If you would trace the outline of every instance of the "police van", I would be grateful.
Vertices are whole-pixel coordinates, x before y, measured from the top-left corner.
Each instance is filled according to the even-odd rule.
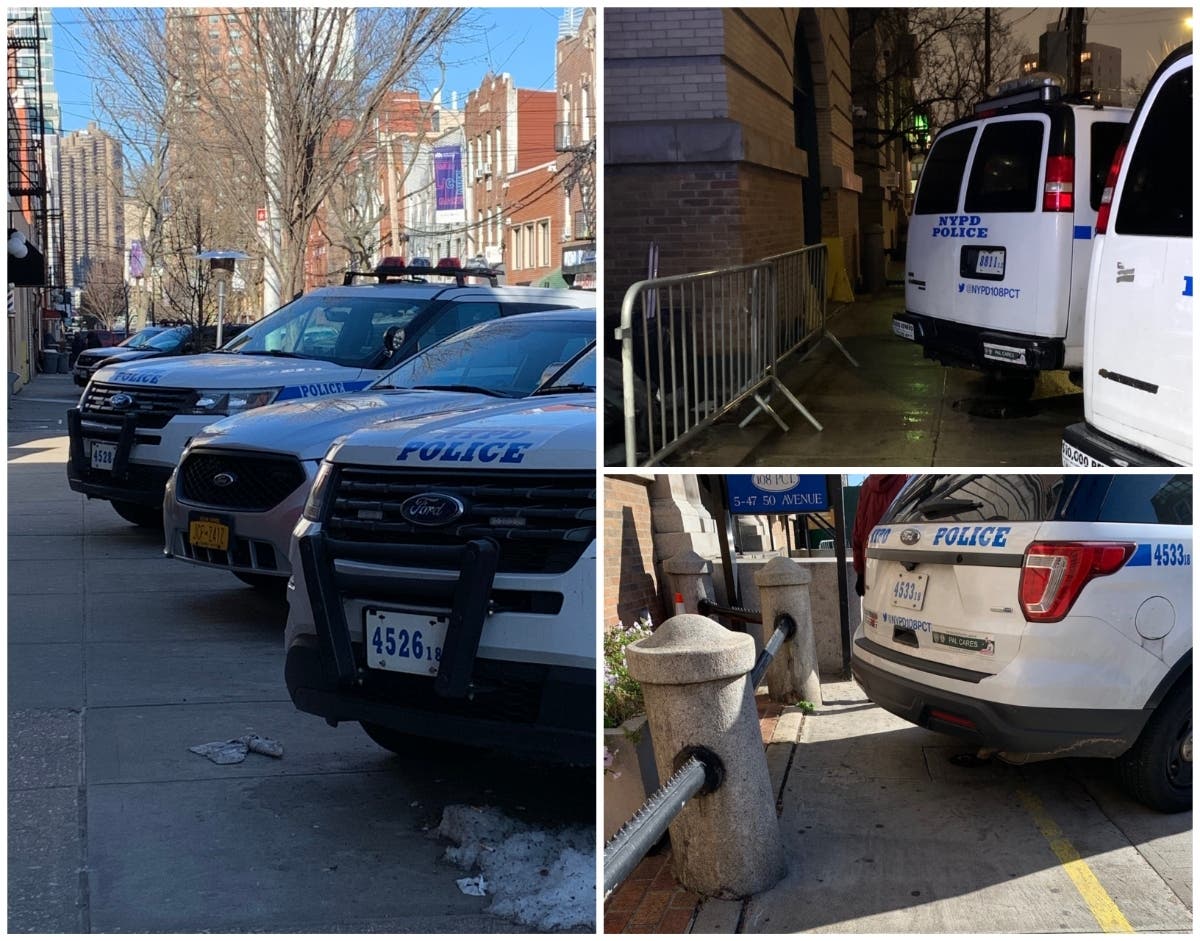
[[[302,296],[256,323],[213,353],[102,368],[93,375],[76,408],[67,411],[70,440],[68,479],[71,489],[110,502],[120,516],[141,526],[161,527],[164,489],[189,439],[217,419],[276,402],[299,401],[361,390],[411,355],[468,326],[512,314],[559,308],[593,307],[595,297],[585,292],[498,285],[495,271],[460,267],[453,258],[435,268],[405,266],[402,259],[385,259],[369,276],[375,283],[353,283],[361,275],[347,274],[343,286],[318,289]]]
[[[1062,456],[1064,466],[1192,465],[1193,372],[1192,125],[1192,45],[1188,43],[1163,60],[1135,112],[1128,136],[1112,163],[1099,218],[1088,290],[1083,382],[1085,422],[1068,427],[1063,435]]]
[[[921,345],[926,356],[946,364],[1008,374],[1065,368],[1077,372],[1082,366],[1085,295],[1095,223],[1109,163],[1130,119],[1131,109],[1067,101],[1054,76],[1036,74],[1002,84],[998,95],[978,103],[973,116],[951,123],[938,134],[921,174],[908,230],[904,313],[893,316],[893,333]]]
[[[340,438],[323,462],[291,541],[285,676],[291,698],[298,708],[333,723],[357,722],[378,745],[401,754],[421,749],[423,739],[502,748],[527,755],[588,766],[596,758],[596,395],[593,391],[377,423]]]
[[[1147,806],[1170,812],[1191,809],[1192,476],[1125,474],[1073,475],[931,475],[911,479],[869,535],[862,620],[852,644],[852,674],[871,700],[904,720],[971,742],[982,754],[1017,763],[1067,756],[1115,758],[1126,787]]]

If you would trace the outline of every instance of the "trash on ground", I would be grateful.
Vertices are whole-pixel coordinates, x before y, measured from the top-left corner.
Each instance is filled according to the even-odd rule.
[[[221,765],[241,763],[249,752],[253,752],[275,758],[283,758],[283,748],[282,743],[253,734],[247,734],[239,738],[222,742],[212,742],[189,747],[189,751]]]
[[[456,880],[456,883],[463,894],[474,896],[487,896],[488,884],[482,874],[474,877],[465,878]]]

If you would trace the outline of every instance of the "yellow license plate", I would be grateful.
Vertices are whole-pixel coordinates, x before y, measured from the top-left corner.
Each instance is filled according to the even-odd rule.
[[[215,520],[194,520],[189,522],[189,540],[194,547],[220,551],[227,551],[229,545],[230,529],[228,525]]]

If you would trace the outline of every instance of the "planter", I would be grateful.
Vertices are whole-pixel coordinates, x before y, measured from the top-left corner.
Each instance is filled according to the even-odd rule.
[[[649,728],[646,716],[640,715],[630,719],[617,728],[604,730],[604,745],[613,756],[612,762],[604,775],[604,839],[606,843],[627,822],[659,785]]]

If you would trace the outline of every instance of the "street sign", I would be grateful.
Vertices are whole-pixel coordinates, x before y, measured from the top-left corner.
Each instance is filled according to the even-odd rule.
[[[754,474],[750,475],[727,475],[730,513],[743,515],[790,514],[825,511],[830,509],[825,475]]]

